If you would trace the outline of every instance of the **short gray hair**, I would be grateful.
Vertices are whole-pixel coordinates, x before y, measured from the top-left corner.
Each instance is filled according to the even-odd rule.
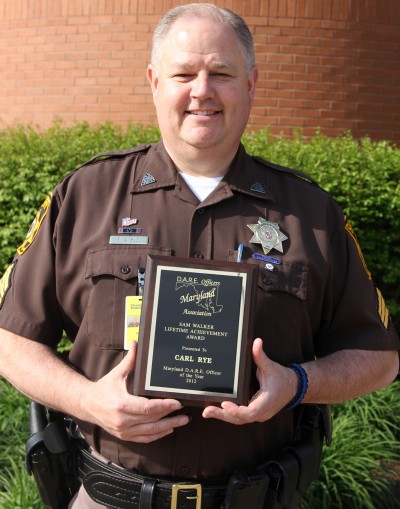
[[[221,8],[209,3],[193,3],[173,8],[165,14],[156,27],[154,31],[153,37],[151,59],[152,63],[156,68],[158,65],[158,57],[160,49],[170,30],[172,25],[178,18],[187,17],[208,18],[224,25],[230,26],[235,32],[239,42],[241,44],[246,62],[247,71],[250,73],[255,64],[254,44],[252,35],[245,21],[238,15],[229,9]]]

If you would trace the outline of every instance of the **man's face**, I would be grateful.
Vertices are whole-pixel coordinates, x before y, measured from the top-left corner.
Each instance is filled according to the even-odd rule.
[[[148,69],[148,77],[151,84],[160,128],[164,143],[171,156],[177,155],[184,158],[196,157],[212,153],[215,159],[231,152],[233,158],[248,120],[250,110],[253,101],[257,70],[248,71],[242,48],[232,28],[224,26],[209,19],[189,18],[182,18],[175,21],[159,51],[157,69],[150,65]]]

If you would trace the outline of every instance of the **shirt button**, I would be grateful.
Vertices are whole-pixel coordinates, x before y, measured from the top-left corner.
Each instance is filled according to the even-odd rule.
[[[198,212],[196,213],[200,215],[204,214],[205,210],[204,206],[203,208],[199,208],[196,212]]]
[[[122,266],[120,270],[122,274],[126,275],[130,273],[131,270],[129,266]]]
[[[191,469],[189,467],[185,466],[183,467],[181,467],[180,472],[183,475],[188,475],[190,473]]]
[[[204,255],[200,253],[195,253],[193,256],[193,258],[199,259],[203,259],[204,257]]]
[[[265,277],[264,276],[263,280],[262,280],[265,285],[270,286],[274,283],[273,282],[271,278]]]

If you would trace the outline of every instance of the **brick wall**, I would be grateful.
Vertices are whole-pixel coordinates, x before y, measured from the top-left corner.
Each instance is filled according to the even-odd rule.
[[[400,144],[400,0],[219,0],[217,4],[234,10],[245,17],[254,35],[260,76],[258,91],[250,122],[252,128],[270,127],[274,133],[292,134],[293,130],[300,127],[307,136],[319,128],[328,135],[337,135],[350,128],[356,136],[369,135],[374,139],[387,139]],[[152,30],[161,15],[169,8],[184,2],[170,0],[0,0],[0,118],[3,126],[16,122],[33,123],[47,128],[56,116],[68,121],[102,122],[107,120],[124,125],[128,122],[156,123],[151,95],[145,76]]]

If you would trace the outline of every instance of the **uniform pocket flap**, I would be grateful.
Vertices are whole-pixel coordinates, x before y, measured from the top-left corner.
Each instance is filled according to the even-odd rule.
[[[137,276],[139,268],[146,268],[147,256],[151,254],[156,255],[171,255],[171,250],[166,248],[145,246],[109,246],[90,250],[88,254],[85,275],[85,279],[94,278],[100,276],[109,276],[116,277],[123,280],[128,280]]]
[[[307,290],[308,267],[301,265],[284,262],[280,265],[277,265],[270,271],[266,269],[259,272],[259,279],[258,283],[261,288],[269,292],[283,292],[291,294],[302,300],[306,300]]]

